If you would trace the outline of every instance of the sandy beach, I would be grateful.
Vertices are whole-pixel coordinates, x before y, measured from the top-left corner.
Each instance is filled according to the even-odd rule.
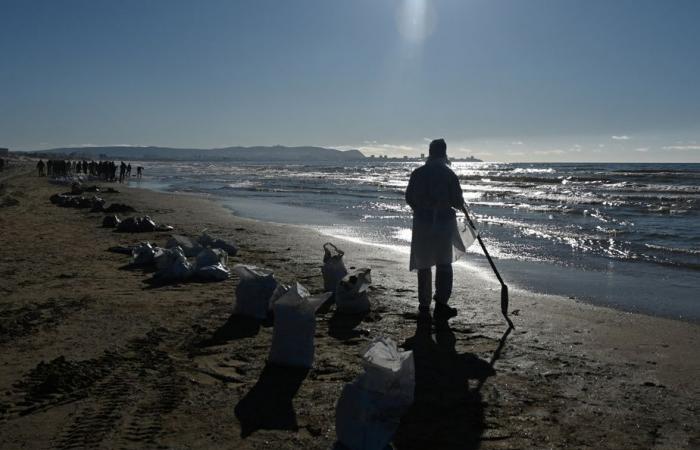
[[[0,208],[0,447],[4,449],[92,448],[332,448],[335,442],[335,406],[342,387],[361,372],[361,352],[375,336],[389,336],[414,352],[416,363],[416,401],[403,418],[392,445],[397,449],[616,448],[700,449],[700,357],[700,327],[696,324],[616,311],[563,298],[513,290],[510,307],[516,328],[508,334],[498,306],[500,286],[494,280],[464,268],[455,271],[455,288],[451,303],[461,312],[448,329],[417,330],[415,274],[408,272],[407,256],[376,247],[337,240],[348,266],[372,268],[371,313],[359,321],[337,315],[332,306],[318,312],[313,369],[306,371],[266,367],[273,326],[232,316],[236,277],[220,283],[186,283],[158,286],[147,283],[150,274],[127,268],[128,256],[107,252],[108,247],[148,241],[163,245],[171,232],[122,234],[100,226],[104,214],[57,207],[49,202],[50,195],[70,189],[24,172],[3,179],[3,193],[20,202]],[[228,264],[244,263],[270,268],[283,283],[298,281],[315,293],[322,292],[322,244],[330,238],[308,228],[237,218],[217,202],[203,197],[167,194],[115,185],[120,193],[102,195],[108,203],[124,203],[183,234],[197,236],[203,229],[236,242],[241,251]]]

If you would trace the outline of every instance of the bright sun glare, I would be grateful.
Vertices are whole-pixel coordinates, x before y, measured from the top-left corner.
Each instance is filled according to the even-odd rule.
[[[407,41],[419,43],[429,36],[433,30],[435,17],[432,5],[426,0],[404,0],[401,4],[398,14],[398,27],[401,34]]]

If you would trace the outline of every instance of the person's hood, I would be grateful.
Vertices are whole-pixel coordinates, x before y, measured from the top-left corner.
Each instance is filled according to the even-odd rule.
[[[451,163],[447,157],[428,157],[425,163],[426,165],[429,164],[438,164],[451,165]]]

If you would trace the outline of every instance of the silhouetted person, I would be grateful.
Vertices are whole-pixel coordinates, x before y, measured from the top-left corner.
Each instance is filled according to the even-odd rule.
[[[143,172],[143,168],[142,166],[138,166],[137,169],[137,178],[140,179],[141,179]]]
[[[37,167],[38,176],[45,176],[44,167],[45,169],[45,163],[41,159],[37,162],[36,169]]]
[[[432,267],[436,266],[435,283],[435,299],[434,319],[439,320],[446,320],[457,315],[457,310],[447,305],[452,290],[453,278],[452,263],[454,259],[454,244],[461,242],[457,226],[455,209],[464,210],[464,201],[460,184],[456,175],[449,167],[446,152],[446,143],[442,138],[431,142],[429,148],[429,156],[425,164],[412,172],[405,196],[406,201],[413,211],[412,235],[410,261],[410,270],[418,270],[419,315],[429,316],[432,292]]]
[[[131,172],[132,168],[130,163],[128,163],[126,169],[126,177],[129,178],[131,177]]]
[[[119,183],[123,183],[125,177],[126,169],[126,164],[122,161],[120,165],[119,182]]]

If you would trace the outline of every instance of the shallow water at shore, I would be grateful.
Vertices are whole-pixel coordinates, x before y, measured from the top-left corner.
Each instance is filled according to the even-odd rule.
[[[486,244],[511,285],[539,292],[565,295],[617,308],[694,321],[700,320],[700,308],[695,298],[700,281],[700,237],[695,225],[700,214],[700,164],[653,165],[615,164],[528,164],[454,163],[453,168],[458,175]],[[238,215],[261,220],[312,226],[327,234],[405,252],[410,243],[410,209],[404,204],[403,193],[411,170],[419,164],[414,162],[359,163],[341,166],[330,164],[288,165],[279,164],[187,163],[164,162],[146,164],[148,178],[141,183],[142,187],[158,190],[206,194],[218,198]],[[479,247],[475,244],[467,258],[468,264],[486,269]]]

